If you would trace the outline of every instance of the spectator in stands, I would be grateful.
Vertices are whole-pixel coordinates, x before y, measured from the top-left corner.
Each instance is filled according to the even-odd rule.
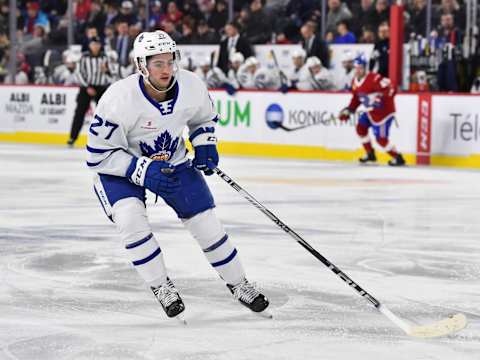
[[[375,33],[378,29],[378,27],[382,22],[389,21],[390,14],[388,0],[376,0],[375,6],[375,10],[373,14],[373,20],[371,26],[372,24]]]
[[[20,50],[25,56],[30,57],[28,56],[35,57],[39,57],[43,55],[45,51],[45,46],[46,32],[44,28],[41,24],[35,24],[33,32],[32,37],[26,39],[21,45]]]
[[[129,62],[128,57],[129,52],[133,44],[133,39],[129,35],[129,28],[127,20],[123,19],[124,20],[120,20],[116,23],[117,35],[114,41],[116,51],[118,55],[118,61],[120,66],[127,66]]]
[[[121,3],[120,12],[117,16],[116,20],[114,21],[119,22],[117,21],[127,22],[129,26],[138,22],[138,20],[133,8],[133,4],[130,0],[126,0]]]
[[[201,45],[206,44],[218,44],[219,40],[217,33],[210,29],[206,21],[202,19],[203,20],[198,21],[196,34],[193,37],[193,43]]]
[[[455,24],[459,27],[463,29],[465,26],[466,17],[465,13],[465,9],[459,4],[457,0],[442,0],[440,5],[434,13],[434,26],[441,26],[441,19],[442,15],[447,14],[452,14]]]
[[[175,27],[181,24],[183,16],[183,13],[178,9],[177,5],[174,1],[170,1],[167,6],[167,10],[163,17],[161,20],[162,23],[165,19],[168,19]]]
[[[353,2],[352,13],[354,14],[354,18],[351,22],[351,27],[357,38],[361,38],[362,34],[363,26],[368,25],[372,23],[374,19],[374,9],[373,0],[360,0],[359,5],[357,1]]]
[[[99,37],[99,35],[98,31],[96,27],[92,25],[88,25],[85,29],[85,33],[82,39],[77,39],[77,42],[81,43],[82,47],[82,51],[88,51],[88,45],[90,41],[91,38],[95,37]]]
[[[50,31],[50,25],[48,17],[45,13],[40,10],[40,6],[38,2],[28,2],[26,6],[27,10],[27,16],[25,19],[25,26],[24,33],[29,34],[33,34],[34,28],[35,25],[39,25],[43,27],[47,33]]]
[[[104,48],[107,50],[113,49],[116,50],[117,46],[115,32],[115,26],[113,25],[106,25],[104,29],[103,35],[104,39]]]
[[[163,13],[162,10],[162,5],[161,1],[157,0],[153,2],[150,13],[149,17],[148,28],[150,28],[146,30],[155,29],[157,25],[160,24]]]
[[[118,7],[116,3],[114,2],[109,2],[105,4],[106,8],[106,20],[105,25],[111,25],[115,26],[115,24],[117,21],[119,14]]]
[[[410,16],[409,24],[408,28],[410,33],[421,34],[419,35],[426,36],[426,31],[427,10],[426,7],[427,3],[426,0],[414,0],[413,5],[410,11],[409,10]]]
[[[209,13],[200,11],[199,7],[199,3],[197,3],[197,0],[183,0],[183,1],[179,3],[183,3],[181,10],[183,14],[182,22],[185,18],[190,18],[194,20],[204,19],[208,20],[210,17],[210,7],[212,12],[214,7],[213,0],[207,0],[207,1],[212,3],[212,5],[208,7],[208,12]]]
[[[92,0],[91,5],[91,9],[87,19],[87,24],[96,28],[97,30],[97,34],[102,34],[104,30],[106,21],[106,16],[103,10],[102,5],[100,0]]]
[[[137,23],[129,25],[128,34],[130,39],[134,39],[142,32],[142,28],[143,28],[142,24],[137,22]],[[129,48],[129,52],[131,50],[133,45],[132,44]]]
[[[449,13],[441,15],[441,25],[438,31],[438,47],[442,49],[442,60],[438,67],[437,76],[437,80],[440,91],[459,91],[459,80],[457,70],[457,54],[460,50],[460,47],[462,43],[462,35],[459,29],[455,26],[453,14],[447,14]]]
[[[380,74],[384,77],[389,77],[389,38],[390,30],[388,22],[384,22],[379,25],[378,32],[378,41],[375,43],[369,66],[370,67],[370,71],[374,71]]]
[[[10,74],[7,74],[4,79],[4,84],[11,84],[13,83],[18,84],[25,85],[29,83],[28,73],[30,72],[30,67],[26,61],[24,56],[21,52],[17,52],[17,67],[14,82]],[[9,61],[10,51],[8,51],[5,57],[6,63],[7,65]]]
[[[182,25],[182,32],[181,37],[178,41],[177,43],[180,44],[195,44],[193,27],[193,23],[190,21],[184,21]]]
[[[462,41],[462,34],[459,28],[455,24],[455,20],[453,14],[448,13],[441,16],[441,21],[440,26],[438,30],[438,42],[437,46],[442,47],[448,43],[455,47],[461,45]]]
[[[349,24],[346,20],[342,20],[338,22],[337,27],[337,36],[334,38],[333,43],[336,44],[353,44],[357,42],[356,39],[355,35],[349,30]]]
[[[215,7],[208,20],[208,24],[214,31],[218,33],[220,30],[224,28],[228,19],[228,10],[226,4],[224,0],[217,0],[215,3]]]
[[[366,25],[362,27],[362,35],[361,35],[359,43],[366,44],[374,44],[375,42],[375,34],[371,26],[367,25]]]
[[[295,25],[298,29],[303,23],[312,18],[316,13],[321,11],[321,1],[311,0],[289,0],[286,6],[285,13]]]
[[[321,38],[315,34],[316,30],[316,24],[311,21],[307,21],[301,28],[300,32],[303,38],[302,42],[302,46],[305,51],[307,55],[305,56],[310,57],[314,56],[318,57],[324,66],[328,68],[330,63],[328,48],[327,44]]]
[[[250,44],[248,40],[239,34],[239,25],[235,22],[228,22],[224,29],[226,37],[220,41],[220,46],[218,63],[218,67],[225,73],[228,71],[229,65],[229,59],[231,55],[236,52],[240,52],[245,58],[252,56],[253,52]]]
[[[271,41],[272,33],[272,26],[270,18],[263,8],[262,0],[253,0],[250,5],[247,21],[245,25],[244,34],[248,40],[252,44],[265,44]]]
[[[77,0],[75,6],[75,12],[76,26],[81,29],[83,29],[83,27],[86,22],[89,13],[91,9],[91,0]]]
[[[349,20],[352,18],[352,14],[346,4],[339,0],[328,0],[328,6],[329,10],[327,15],[326,30],[327,32],[331,32],[335,34],[337,25],[339,21],[345,20]]]
[[[182,36],[180,32],[176,29],[176,27],[173,22],[172,22],[167,18],[162,19],[161,28],[164,31],[176,42],[180,40]]]

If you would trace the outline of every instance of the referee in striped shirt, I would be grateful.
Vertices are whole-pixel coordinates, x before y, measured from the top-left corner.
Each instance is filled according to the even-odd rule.
[[[67,144],[72,147],[77,139],[83,125],[85,115],[89,108],[91,100],[94,99],[97,103],[109,85],[116,80],[110,69],[113,65],[110,62],[107,56],[103,51],[101,41],[99,37],[93,37],[89,39],[89,51],[83,53],[76,70],[76,75],[80,88],[77,98],[77,104],[70,132],[70,137]]]

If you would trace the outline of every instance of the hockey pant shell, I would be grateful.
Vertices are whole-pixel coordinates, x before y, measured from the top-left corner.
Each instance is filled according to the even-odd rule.
[[[379,125],[377,125],[371,121],[366,113],[362,113],[358,120],[357,129],[357,133],[363,142],[368,142],[368,129],[372,128],[374,134],[378,144],[383,147],[386,151],[391,150],[387,147],[389,147],[389,134],[391,126],[394,121],[394,116],[390,116],[386,121]]]

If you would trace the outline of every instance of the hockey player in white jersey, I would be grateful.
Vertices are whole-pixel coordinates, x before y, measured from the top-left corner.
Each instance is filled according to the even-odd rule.
[[[228,71],[228,75],[227,76],[229,84],[231,84],[237,91],[240,87],[240,85],[238,79],[238,71],[240,67],[243,63],[244,62],[244,58],[243,54],[239,52],[236,52],[231,54],[230,59],[230,67]]]
[[[219,160],[216,145],[215,126],[218,119],[206,87],[194,73],[178,68],[179,53],[173,40],[164,31],[142,32],[134,41],[134,59],[139,74],[132,75],[111,85],[100,100],[88,136],[88,167],[96,173],[94,189],[107,215],[116,225],[128,256],[138,273],[148,285],[169,317],[175,317],[184,311],[185,307],[178,291],[169,277],[164,262],[162,248],[153,233],[147,217],[145,202],[147,189],[163,199],[173,210],[201,247],[207,259],[223,280],[234,297],[253,312],[263,312],[269,304],[268,300],[253,284],[248,281],[236,250],[214,212],[214,200],[202,174],[211,175]],[[196,151],[193,162],[188,159],[184,140],[182,135],[186,126],[189,132],[189,139]]]
[[[245,60],[245,61],[240,67],[237,73],[238,81],[242,89],[256,89],[254,78],[255,73],[259,67],[259,61],[255,57],[251,56]]]
[[[335,89],[333,76],[331,72],[326,68],[322,65],[321,61],[318,57],[314,56],[308,58],[304,67],[309,71],[303,72],[302,71],[297,87],[300,90],[331,90]]]
[[[293,51],[291,56],[293,65],[292,69],[288,72],[287,77],[289,82],[289,86],[293,89],[297,89],[297,85],[300,79],[302,73],[308,73],[308,69],[306,69],[305,65],[306,53],[304,49],[300,48]]]

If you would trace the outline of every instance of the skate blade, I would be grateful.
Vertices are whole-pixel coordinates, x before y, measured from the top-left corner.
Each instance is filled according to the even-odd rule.
[[[188,324],[185,318],[183,313],[181,313],[177,315],[173,318],[177,321],[182,325],[187,326],[185,325],[189,325]]]
[[[255,312],[253,313],[260,317],[267,319],[273,319],[273,315],[267,310],[265,310],[261,312]]]

